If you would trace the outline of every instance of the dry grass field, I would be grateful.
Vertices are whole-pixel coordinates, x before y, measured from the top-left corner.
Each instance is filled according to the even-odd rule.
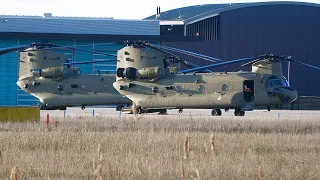
[[[98,114],[93,119],[88,112],[88,116],[75,115],[64,118],[51,116],[51,121],[59,121],[56,129],[51,122],[48,131],[43,116],[40,123],[15,123],[9,122],[0,124],[0,179],[10,179],[12,169],[17,166],[20,179],[160,179],[164,180],[171,179],[320,179],[320,122],[317,114],[308,113],[304,115],[278,118],[273,116],[259,116],[237,117],[230,116],[220,117],[214,117],[199,115],[153,115],[143,116],[136,121],[133,115],[123,115],[120,121],[116,113],[109,116],[103,116]]]

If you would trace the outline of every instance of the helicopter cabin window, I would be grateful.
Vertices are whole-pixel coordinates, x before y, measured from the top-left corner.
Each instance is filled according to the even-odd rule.
[[[57,87],[58,91],[62,91],[63,90],[63,86],[61,85],[60,85]]]
[[[80,87],[81,90],[84,91],[85,91],[87,87],[85,86],[87,85],[82,84]]]
[[[243,89],[244,101],[247,102],[252,102],[254,99],[254,81],[252,80],[245,80],[243,83]]]
[[[224,84],[221,86],[221,90],[224,91],[228,91],[228,85],[227,84]]]
[[[74,88],[78,88],[78,85],[76,84],[71,84],[71,87]]]
[[[203,85],[199,85],[198,87],[198,91],[201,93],[205,93],[205,86]]]

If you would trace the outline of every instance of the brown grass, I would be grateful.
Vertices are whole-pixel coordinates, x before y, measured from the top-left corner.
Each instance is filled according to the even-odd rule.
[[[19,176],[20,178],[20,173],[18,169],[18,167],[14,167],[11,172],[11,174],[10,179],[13,180],[20,180],[20,179]]]
[[[4,163],[3,162],[2,157],[2,153],[0,149],[0,164]]]
[[[0,179],[6,179],[10,178],[12,167],[18,166],[21,179],[84,179],[192,179],[192,177],[196,179],[255,179],[259,178],[268,179],[318,179],[320,175],[320,123],[317,117],[281,119],[264,118],[214,117],[203,118],[197,117],[167,116],[151,116],[147,119],[143,117],[138,121],[133,120],[133,116],[128,115],[121,120],[109,118],[55,119],[60,123],[55,131],[47,131],[44,121],[37,123],[0,123],[0,146],[3,162],[0,166]],[[187,136],[188,158],[183,160],[184,148]],[[209,152],[208,143],[211,151],[213,145],[214,154]]]
[[[188,133],[187,135],[186,133],[184,142],[183,147],[184,153],[183,158],[186,159],[189,157],[189,150],[190,152],[189,147],[190,147]]]
[[[262,168],[263,167],[259,166],[258,171],[258,180],[263,180],[262,175]]]

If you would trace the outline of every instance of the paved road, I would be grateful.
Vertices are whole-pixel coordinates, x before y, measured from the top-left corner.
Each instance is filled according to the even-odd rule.
[[[41,112],[41,116],[44,117],[48,114],[52,117],[93,117],[93,110],[95,117],[108,117],[119,118],[120,114],[113,108],[86,108],[85,110],[81,110],[81,108],[69,108],[65,111],[61,110],[52,110],[48,111],[42,110]],[[320,111],[308,111],[298,110],[300,111],[292,110],[273,110],[269,112],[265,110],[256,110],[254,111],[250,111],[246,113],[245,117],[256,118],[278,118],[301,117],[309,117],[320,118]],[[178,114],[178,110],[169,110],[167,116],[178,116],[207,117],[211,117],[211,109],[185,109],[182,114]],[[222,112],[222,117],[234,117],[233,110],[228,111],[230,112]],[[143,117],[152,117],[163,116],[156,113],[150,114],[144,114]],[[134,115],[124,113],[121,113],[121,117],[130,117]],[[217,117],[212,117],[215,118]]]

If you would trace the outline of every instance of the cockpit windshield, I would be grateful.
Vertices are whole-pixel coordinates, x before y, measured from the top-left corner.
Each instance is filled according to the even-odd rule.
[[[266,88],[270,88],[285,87],[289,87],[288,81],[284,78],[285,79],[280,79],[276,78],[276,79],[271,78],[271,79],[266,80],[265,84],[266,86]]]

